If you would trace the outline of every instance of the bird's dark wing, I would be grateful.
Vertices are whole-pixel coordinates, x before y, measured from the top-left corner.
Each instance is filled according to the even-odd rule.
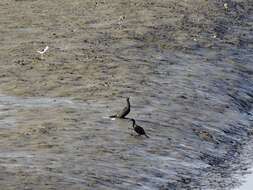
[[[128,107],[124,107],[117,115],[118,118],[122,118],[126,116],[130,111],[130,108]]]

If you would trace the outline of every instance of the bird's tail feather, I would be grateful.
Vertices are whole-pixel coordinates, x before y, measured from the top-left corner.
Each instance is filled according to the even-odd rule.
[[[110,116],[108,117],[110,118],[116,118],[116,115],[112,115]]]
[[[146,134],[144,135],[148,138],[151,138]]]

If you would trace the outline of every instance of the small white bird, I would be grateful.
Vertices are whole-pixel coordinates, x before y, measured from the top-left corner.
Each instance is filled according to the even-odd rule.
[[[228,3],[224,3],[224,7],[227,11],[228,9]]]
[[[46,53],[46,51],[50,48],[47,46],[41,51],[37,51],[39,54],[44,55],[42,54]]]

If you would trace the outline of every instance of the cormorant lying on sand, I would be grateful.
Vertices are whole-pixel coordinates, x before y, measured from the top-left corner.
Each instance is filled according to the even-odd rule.
[[[133,124],[132,126],[134,130],[139,136],[144,135],[148,138],[150,137],[146,134],[146,133],[144,129],[142,127],[135,124],[136,123],[134,119],[132,119],[130,120],[134,123]]]
[[[125,116],[129,114],[130,110],[130,103],[129,98],[130,97],[126,98],[127,104],[127,106],[122,109],[124,110],[121,110],[118,114],[110,116],[110,118],[125,118]]]

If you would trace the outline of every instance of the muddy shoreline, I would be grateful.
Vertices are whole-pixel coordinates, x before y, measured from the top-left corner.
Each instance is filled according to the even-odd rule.
[[[253,32],[253,3],[249,0],[224,2],[220,1],[172,1],[125,1],[107,0],[93,1],[19,0],[2,0],[0,4],[0,125],[0,186],[4,189],[122,189],[158,189],[162,190],[173,189],[234,189],[240,185],[242,176],[246,174],[253,164],[251,149],[253,132],[252,115],[253,91]],[[127,120],[112,121],[104,117],[115,113],[124,103],[124,97],[131,97],[132,110],[129,117],[136,119],[138,124],[144,127],[150,135],[151,139],[137,138],[131,135],[130,124]],[[49,51],[42,57],[36,52],[49,45]]]

